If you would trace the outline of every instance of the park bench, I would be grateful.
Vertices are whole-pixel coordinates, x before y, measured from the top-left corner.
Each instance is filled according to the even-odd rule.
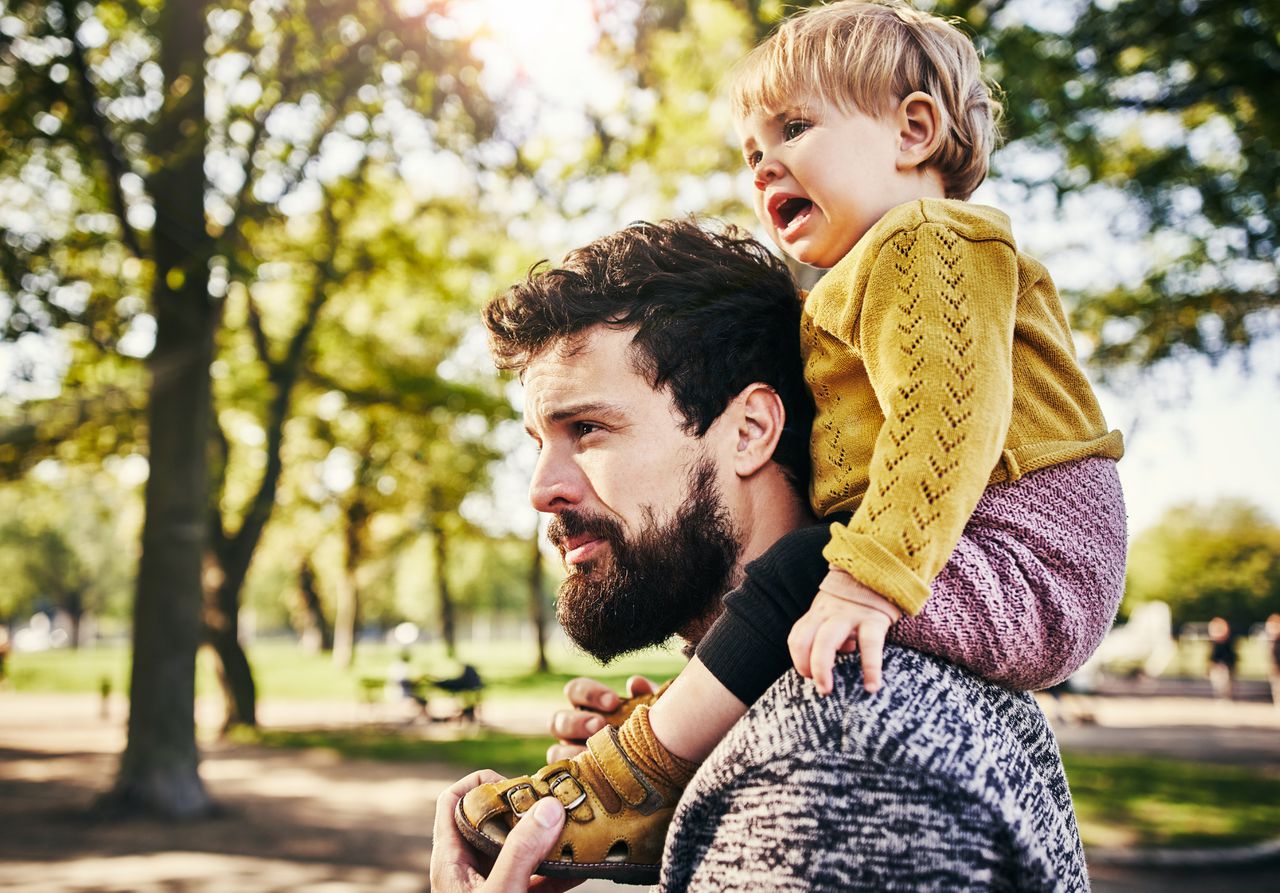
[[[433,722],[442,722],[456,720],[469,723],[478,723],[478,711],[483,698],[485,685],[478,671],[474,666],[466,664],[459,676],[439,679],[427,676],[418,677],[407,681],[408,689],[405,694],[417,702],[421,709],[421,715]],[[372,705],[384,699],[389,681],[384,677],[363,677],[359,680],[361,701]],[[453,708],[448,714],[433,713],[429,708],[433,694],[441,692],[448,694]]]

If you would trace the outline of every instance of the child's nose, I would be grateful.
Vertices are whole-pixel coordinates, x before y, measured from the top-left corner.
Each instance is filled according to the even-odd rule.
[[[757,189],[764,190],[772,182],[780,177],[782,172],[782,165],[774,159],[765,157],[755,168],[754,184]]]

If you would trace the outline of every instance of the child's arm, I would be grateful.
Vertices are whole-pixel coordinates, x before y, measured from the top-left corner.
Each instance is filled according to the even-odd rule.
[[[838,568],[831,567],[811,607],[794,625],[788,638],[788,645],[795,668],[803,676],[813,679],[818,690],[824,696],[833,690],[833,667],[836,652],[859,650],[865,689],[873,693],[880,688],[883,645],[889,626],[903,615],[901,609]]]
[[[835,319],[837,335],[863,362],[867,382],[882,413],[867,464],[865,489],[849,522],[831,524],[831,539],[824,550],[825,559],[909,614],[918,614],[930,594],[930,583],[947,562],[1002,455],[1012,418],[1013,388],[1012,354],[1018,294],[1018,267],[1013,247],[1000,240],[969,241],[942,224],[926,223],[881,248],[867,280],[857,319]],[[815,449],[815,481],[825,462],[828,492],[839,493],[839,451]],[[846,417],[831,420],[842,425],[845,438],[867,437],[864,419]]]

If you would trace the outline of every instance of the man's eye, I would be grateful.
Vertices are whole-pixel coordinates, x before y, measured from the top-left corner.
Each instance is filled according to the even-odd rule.
[[[786,122],[783,129],[784,138],[789,141],[794,139],[802,134],[810,128],[811,124],[806,121],[797,119]]]
[[[589,422],[575,422],[573,425],[573,430],[576,437],[581,438],[595,432],[600,430],[600,426]]]

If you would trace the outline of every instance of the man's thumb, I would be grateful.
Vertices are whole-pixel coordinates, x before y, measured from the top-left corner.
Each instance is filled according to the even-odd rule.
[[[527,890],[529,878],[556,843],[565,820],[565,813],[560,803],[555,798],[543,798],[519,821],[509,834],[495,863],[485,889],[510,893]]]

